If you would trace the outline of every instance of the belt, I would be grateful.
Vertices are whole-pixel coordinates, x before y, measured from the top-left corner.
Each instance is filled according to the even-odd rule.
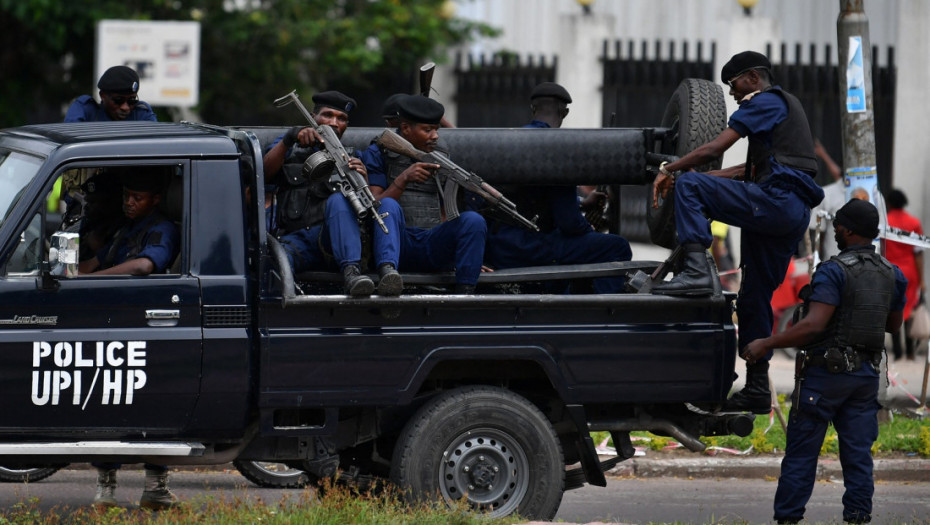
[[[808,354],[805,365],[808,366],[820,366],[825,367],[832,372],[854,372],[859,370],[864,362],[871,362],[875,356],[880,355],[880,351],[860,350],[855,350],[848,347],[846,348],[836,348],[837,352],[832,358],[828,358],[828,354],[831,349],[827,349],[821,353],[812,354]]]

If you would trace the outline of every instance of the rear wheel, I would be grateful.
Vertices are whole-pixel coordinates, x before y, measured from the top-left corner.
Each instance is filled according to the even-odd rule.
[[[423,406],[407,424],[401,434],[392,462],[392,478],[405,492],[409,501],[419,501],[439,495],[449,503],[465,498],[472,509],[498,517],[518,513],[524,518],[551,520],[557,512],[564,489],[564,468],[562,451],[556,435],[548,419],[530,402],[515,393],[495,387],[475,386],[461,388],[441,394]]]
[[[682,156],[717,137],[726,127],[726,107],[722,89],[711,81],[699,79],[684,79],[673,94],[666,108],[661,127],[669,129],[662,153]],[[671,249],[678,245],[674,218],[674,206],[673,191],[665,199],[659,198],[659,208],[652,208],[652,194],[650,189],[648,196],[646,218],[652,242],[660,246]],[[722,158],[694,169],[703,172],[720,169]]]
[[[19,467],[15,468],[11,467],[0,466],[0,482],[34,482],[42,480],[51,476],[66,465],[56,465],[36,467]]]

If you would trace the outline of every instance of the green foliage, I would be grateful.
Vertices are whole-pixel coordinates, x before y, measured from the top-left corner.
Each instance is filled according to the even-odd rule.
[[[493,28],[448,16],[446,0],[273,0],[230,2],[223,0],[98,0],[94,2],[61,2],[57,0],[0,0],[0,23],[4,28],[0,50],[0,70],[17,74],[5,74],[0,93],[0,127],[61,120],[63,108],[76,96],[87,93],[95,83],[93,64],[96,24],[103,19],[200,21],[201,25],[201,102],[199,110],[205,121],[221,124],[280,123],[282,116],[271,108],[270,101],[295,88],[303,94],[336,87],[350,92],[369,88],[399,74],[412,77],[416,67],[428,60],[443,63],[446,49],[479,34],[495,34]],[[229,4],[241,4],[246,7],[230,9]]]
[[[925,426],[920,428],[919,437],[919,441],[918,452],[921,456],[926,457],[930,457],[930,427]]]
[[[181,503],[178,507],[156,513],[140,509],[114,508],[102,513],[84,507],[66,515],[38,511],[38,501],[34,499],[16,504],[12,508],[0,510],[0,525],[51,525],[61,523],[77,525],[133,525],[206,524],[231,525],[243,523],[266,524],[339,525],[348,524],[371,525],[504,525],[526,521],[516,517],[491,519],[483,515],[471,513],[464,502],[453,507],[437,502],[409,505],[403,504],[395,491],[389,489],[378,494],[360,494],[341,487],[326,486],[318,499],[316,491],[308,489],[300,492],[292,499],[287,497],[274,504],[267,504],[260,500],[246,500],[237,495],[232,497],[218,496],[200,497]]]

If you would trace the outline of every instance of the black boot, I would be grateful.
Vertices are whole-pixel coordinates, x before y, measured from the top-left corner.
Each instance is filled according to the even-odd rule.
[[[346,294],[353,297],[363,297],[370,296],[374,290],[374,283],[369,277],[360,273],[360,268],[356,265],[348,265],[343,269],[345,288]]]
[[[472,295],[475,293],[476,287],[475,285],[466,284],[462,283],[456,283],[453,293],[461,295]]]
[[[756,414],[768,414],[771,410],[771,397],[768,373],[769,361],[760,361],[746,367],[747,372],[746,383],[743,389],[730,397],[724,404],[723,411],[747,411]]]
[[[403,281],[401,276],[397,271],[393,263],[382,263],[379,267],[379,279],[377,287],[378,294],[382,296],[399,296],[403,290]]]
[[[684,250],[683,270],[669,281],[654,284],[651,289],[653,293],[665,295],[694,296],[712,295],[714,291],[714,281],[716,277],[708,259],[707,251],[703,245],[696,243],[690,243],[682,246]]]

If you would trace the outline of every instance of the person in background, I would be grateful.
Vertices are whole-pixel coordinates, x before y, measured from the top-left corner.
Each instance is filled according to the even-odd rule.
[[[769,355],[773,349],[794,346],[799,348],[799,371],[786,434],[786,447],[774,501],[774,519],[779,523],[797,523],[802,519],[815,482],[818,458],[828,426],[831,422],[838,434],[845,492],[842,499],[844,521],[850,523],[868,523],[871,519],[874,486],[871,448],[878,435],[878,411],[879,367],[884,351],[885,332],[896,332],[902,323],[907,281],[900,269],[876,253],[872,241],[878,234],[878,212],[874,205],[862,200],[851,200],[837,211],[833,225],[840,254],[821,264],[814,275],[805,301],[806,316],[783,332],[751,341],[740,354],[750,365]]]
[[[105,71],[99,80],[97,86],[99,90],[100,104],[91,95],[83,95],[77,98],[70,106],[67,111],[64,122],[123,121],[157,121],[157,118],[149,104],[138,99],[140,79],[136,71],[126,66],[113,66]]]
[[[902,351],[901,337],[901,330],[892,333],[893,353],[896,360],[905,355],[908,360],[915,360],[915,342],[907,334],[911,321],[911,315],[914,308],[923,297],[925,293],[925,283],[923,278],[924,268],[923,248],[891,240],[886,240],[885,247],[885,257],[892,263],[899,267],[908,281],[907,294],[907,302],[904,309],[903,315],[905,326],[904,335],[906,351]],[[909,232],[915,232],[923,236],[922,225],[918,219],[904,210],[908,203],[906,195],[899,189],[892,189],[885,201],[888,208],[887,217],[888,225]]]

